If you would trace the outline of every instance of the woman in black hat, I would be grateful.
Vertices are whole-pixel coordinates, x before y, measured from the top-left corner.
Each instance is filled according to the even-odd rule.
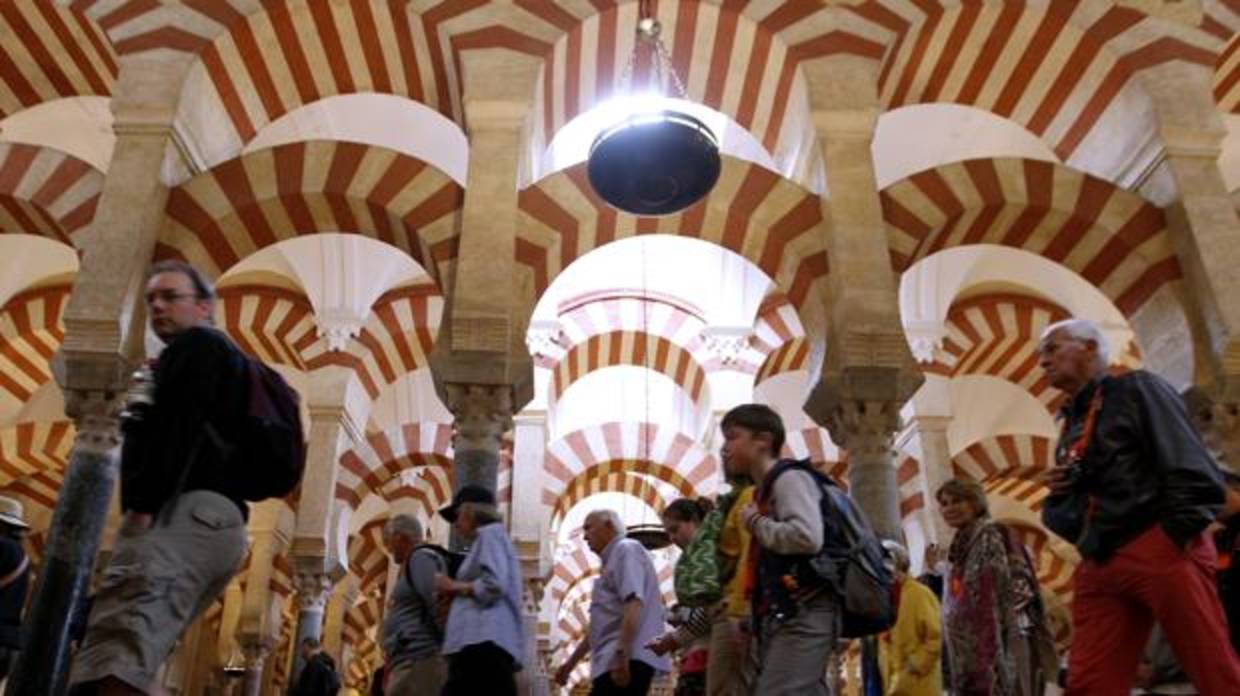
[[[439,512],[471,546],[454,579],[443,575],[436,575],[436,591],[452,600],[445,631],[443,653],[449,660],[448,680],[442,692],[443,696],[517,695],[514,672],[521,670],[525,652],[525,629],[522,614],[522,576],[515,550],[499,515],[493,493],[484,487],[469,485],[458,490],[451,505]]]

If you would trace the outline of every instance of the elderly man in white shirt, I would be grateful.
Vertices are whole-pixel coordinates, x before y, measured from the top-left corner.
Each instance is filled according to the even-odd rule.
[[[666,673],[672,669],[670,659],[655,654],[645,646],[661,635],[665,628],[665,613],[657,575],[650,554],[639,542],[625,537],[627,529],[614,510],[597,510],[587,515],[583,528],[587,544],[602,560],[602,568],[594,585],[588,635],[556,674],[557,683],[566,684],[573,669],[586,652],[590,652],[592,696],[646,696],[656,672]]]

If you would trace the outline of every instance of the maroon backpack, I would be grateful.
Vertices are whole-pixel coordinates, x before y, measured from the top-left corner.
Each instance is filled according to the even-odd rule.
[[[306,454],[299,405],[299,397],[278,372],[256,359],[246,356],[246,378],[249,384],[246,408],[241,420],[232,461],[245,474],[241,492],[246,500],[253,501],[285,497],[297,487],[304,473]]]

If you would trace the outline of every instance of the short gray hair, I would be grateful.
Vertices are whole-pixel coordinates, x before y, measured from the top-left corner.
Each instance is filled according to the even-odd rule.
[[[593,518],[600,519],[607,522],[613,529],[618,537],[625,537],[627,533],[627,527],[619,515],[615,510],[607,509],[599,509],[593,511],[587,515],[587,518]]]
[[[398,514],[391,517],[385,524],[383,529],[384,537],[389,538],[399,534],[407,537],[414,542],[422,542],[424,533],[423,527],[419,520],[414,516],[407,514]]]
[[[1108,339],[1095,322],[1085,319],[1071,318],[1053,323],[1044,329],[1039,339],[1039,346],[1050,338],[1056,333],[1062,331],[1074,339],[1082,342],[1091,341],[1095,343],[1099,363],[1102,368],[1109,366],[1111,359],[1111,347]]]
[[[895,541],[884,539],[881,544],[891,557],[894,568],[897,572],[904,574],[908,573],[911,565],[908,553],[904,546]]]

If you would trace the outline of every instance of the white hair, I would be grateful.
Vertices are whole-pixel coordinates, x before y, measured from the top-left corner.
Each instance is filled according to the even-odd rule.
[[[1095,343],[1098,363],[1099,367],[1105,368],[1110,364],[1111,354],[1111,347],[1109,341],[1096,323],[1086,319],[1072,318],[1053,323],[1044,329],[1039,339],[1039,345],[1043,344],[1056,333],[1062,331],[1072,338],[1082,342],[1091,341]]]
[[[890,556],[895,570],[901,573],[908,574],[910,567],[910,560],[907,552],[903,545],[893,540],[884,539],[881,543]]]
[[[397,534],[405,536],[415,543],[420,543],[423,539],[423,526],[417,518],[411,515],[405,514],[397,514],[390,518],[385,524],[383,530],[385,537],[390,538]]]
[[[587,517],[598,519],[605,521],[612,527],[618,537],[625,537],[627,533],[627,527],[619,515],[615,510],[607,509],[599,509],[591,512]]]

